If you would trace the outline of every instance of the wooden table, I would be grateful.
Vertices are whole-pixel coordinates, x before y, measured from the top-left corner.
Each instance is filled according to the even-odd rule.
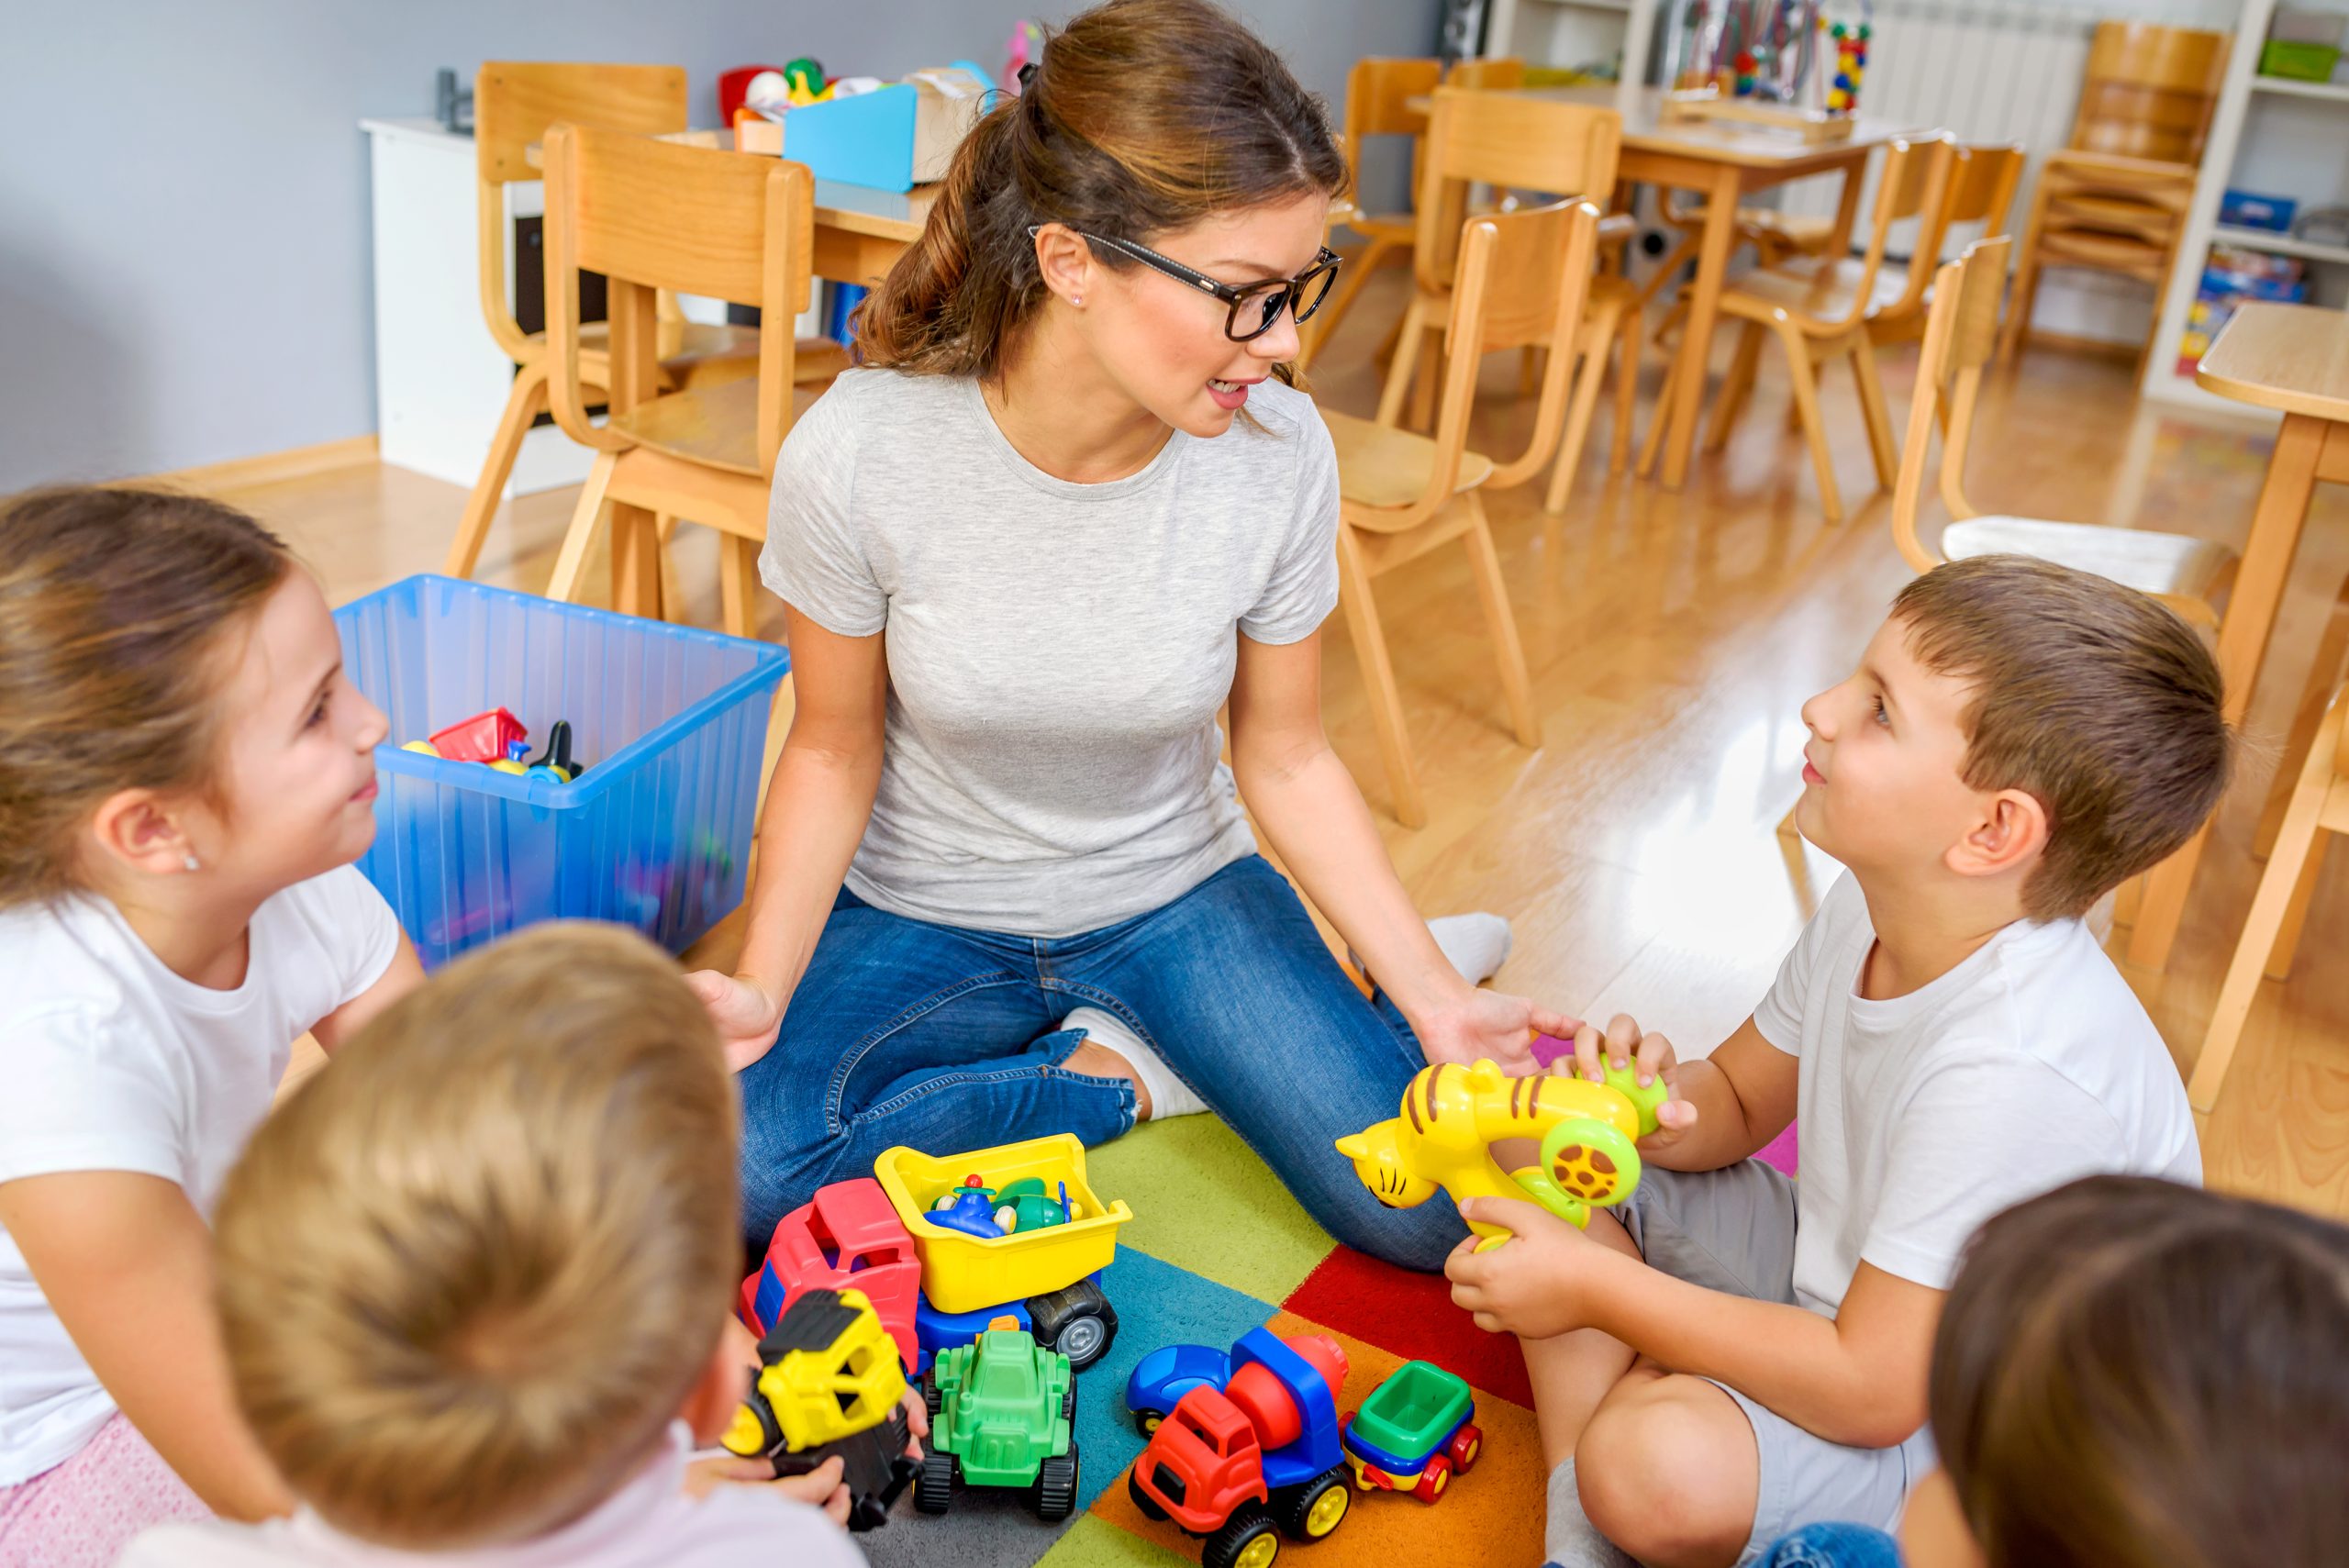
[[[2230,724],[2239,725],[2248,708],[2316,483],[2349,484],[2349,312],[2309,306],[2254,303],[2241,306],[2200,361],[2195,380],[2213,394],[2284,415],[2221,627],[2216,653],[2226,684],[2223,712]],[[2207,826],[2150,880],[2128,952],[2132,962],[2156,969],[2165,965],[2209,830]]]
[[[1735,238],[1738,203],[1745,195],[1803,177],[1841,171],[1845,177],[1829,254],[1846,252],[1862,183],[1858,177],[1872,149],[1905,133],[1895,122],[1861,118],[1847,139],[1809,143],[1791,134],[1738,122],[1664,121],[1662,88],[1598,86],[1521,90],[1526,97],[1615,107],[1623,118],[1620,177],[1704,195],[1705,216],[1672,406],[1654,416],[1670,420],[1659,480],[1671,489],[1684,483],[1698,428],[1711,339]],[[1432,96],[1422,95],[1407,101],[1414,108],[1432,108]]]

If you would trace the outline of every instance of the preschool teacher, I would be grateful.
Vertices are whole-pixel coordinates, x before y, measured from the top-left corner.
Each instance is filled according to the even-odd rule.
[[[693,976],[742,1067],[744,1227],[757,1241],[818,1185],[866,1174],[894,1144],[943,1152],[1067,1131],[1097,1144],[1148,1117],[1211,1107],[1340,1240],[1402,1265],[1433,1270],[1464,1230],[1448,1201],[1383,1210],[1331,1144],[1394,1113],[1404,1084],[1427,1060],[1527,1062],[1529,1025],[1571,1033],[1561,1015],[1472,984],[1499,963],[1507,927],[1488,916],[1441,923],[1451,958],[1415,910],[1320,720],[1320,625],[1337,603],[1338,477],[1332,443],[1309,398],[1286,384],[1298,326],[1332,278],[1324,219],[1347,174],[1320,104],[1244,26],[1199,0],[1116,0],[1076,17],[959,150],[923,235],[870,298],[856,332],[863,358],[797,421],[778,459],[763,578],[788,606],[796,708],[768,799],[740,972]],[[1375,1004],[1351,984],[1289,884],[1256,851],[1233,776],[1269,841],[1379,984]],[[1217,711],[1229,701],[1232,768],[1220,765]]]

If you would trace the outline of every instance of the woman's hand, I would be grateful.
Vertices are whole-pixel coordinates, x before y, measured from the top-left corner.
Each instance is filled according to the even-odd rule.
[[[1492,990],[1464,987],[1423,1016],[1409,1018],[1428,1062],[1472,1063],[1480,1059],[1492,1060],[1512,1075],[1532,1072],[1531,1041],[1534,1032],[1572,1039],[1582,1026],[1579,1020],[1517,996]]]
[[[1569,1070],[1563,1059],[1553,1063],[1553,1073],[1581,1077],[1594,1083],[1604,1082],[1603,1062],[1620,1072],[1636,1064],[1640,1086],[1646,1087],[1661,1077],[1673,1095],[1657,1108],[1658,1129],[1638,1142],[1643,1155],[1659,1152],[1680,1141],[1694,1127],[1698,1117],[1696,1106],[1678,1095],[1678,1064],[1674,1045],[1661,1033],[1643,1033],[1631,1017],[1617,1014],[1602,1035],[1596,1026],[1585,1022],[1574,1034],[1573,1067]]]
[[[759,985],[740,976],[705,970],[686,973],[685,982],[703,1003],[721,1040],[729,1069],[738,1073],[761,1059],[773,1046],[779,1032],[783,1008]]]

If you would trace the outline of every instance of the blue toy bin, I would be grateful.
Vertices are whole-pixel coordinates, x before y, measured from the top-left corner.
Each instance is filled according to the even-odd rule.
[[[414,575],[334,612],[350,676],[390,717],[389,738],[377,750],[376,839],[359,868],[389,901],[429,968],[534,921],[585,917],[631,926],[675,953],[741,902],[772,695],[788,671],[788,652],[776,646],[547,600],[435,575]],[[534,753],[555,720],[568,720],[584,774],[568,784],[403,751],[400,745],[498,706],[529,727]]]

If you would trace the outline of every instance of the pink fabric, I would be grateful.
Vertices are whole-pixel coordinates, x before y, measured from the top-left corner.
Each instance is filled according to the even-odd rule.
[[[0,1568],[110,1568],[132,1536],[155,1525],[209,1518],[208,1509],[118,1411],[70,1459],[27,1482],[0,1489]]]

